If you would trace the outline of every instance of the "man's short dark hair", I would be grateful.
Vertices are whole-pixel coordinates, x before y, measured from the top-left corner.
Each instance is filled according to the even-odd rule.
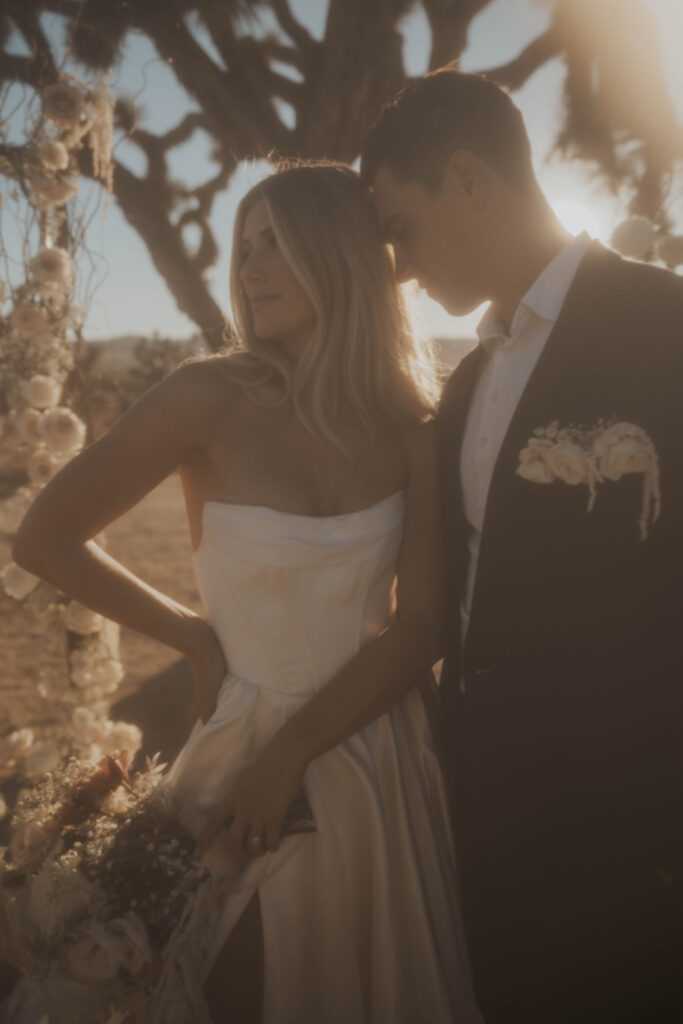
[[[529,141],[521,114],[505,91],[483,76],[446,68],[425,75],[405,87],[383,111],[365,141],[361,153],[361,176],[370,185],[380,165],[385,165],[399,181],[418,181],[431,192],[438,191],[449,155],[459,149],[469,150],[480,158],[514,188],[527,193],[535,183]]]

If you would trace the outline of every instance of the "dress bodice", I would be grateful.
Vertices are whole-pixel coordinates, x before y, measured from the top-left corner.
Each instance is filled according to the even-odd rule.
[[[268,690],[307,697],[321,687],[365,642],[384,628],[392,615],[392,588],[403,525],[404,499],[401,490],[373,506],[344,515],[320,517],[292,514],[264,507],[234,505],[209,500],[203,507],[201,542],[193,557],[197,584],[206,612],[223,646],[230,673]]]

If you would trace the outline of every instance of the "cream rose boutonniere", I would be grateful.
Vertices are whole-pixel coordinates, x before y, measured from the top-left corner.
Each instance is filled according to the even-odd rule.
[[[643,498],[639,527],[641,540],[647,539],[649,524],[658,520],[661,510],[658,456],[655,446],[643,428],[626,422],[614,421],[607,423],[600,421],[594,428],[586,429],[572,425],[561,429],[557,420],[546,427],[537,428],[525,447],[520,452],[516,474],[529,482],[546,484],[559,480],[572,486],[585,485],[589,489],[588,511],[593,509],[597,495],[597,485],[607,481],[618,481],[625,474],[639,473],[643,475]]]

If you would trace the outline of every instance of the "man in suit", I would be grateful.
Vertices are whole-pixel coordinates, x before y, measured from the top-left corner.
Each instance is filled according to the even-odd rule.
[[[438,417],[447,577],[442,715],[464,915],[478,995],[488,1024],[622,1024],[683,1022],[683,948],[680,911],[683,799],[683,280],[672,273],[622,259],[583,235],[573,239],[559,224],[537,184],[522,116],[504,91],[481,77],[444,69],[410,84],[384,112],[363,147],[361,173],[374,190],[377,213],[402,281],[414,278],[452,314],[462,315],[491,299],[478,331],[480,342],[462,361],[446,384]]]

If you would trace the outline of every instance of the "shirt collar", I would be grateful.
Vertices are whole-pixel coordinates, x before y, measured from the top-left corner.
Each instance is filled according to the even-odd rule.
[[[491,303],[476,328],[479,339],[485,350],[490,352],[504,344],[513,344],[519,334],[520,328],[530,314],[552,323],[557,320],[578,267],[591,240],[587,232],[582,232],[561,249],[544,269],[522,298],[513,317],[508,335]]]

